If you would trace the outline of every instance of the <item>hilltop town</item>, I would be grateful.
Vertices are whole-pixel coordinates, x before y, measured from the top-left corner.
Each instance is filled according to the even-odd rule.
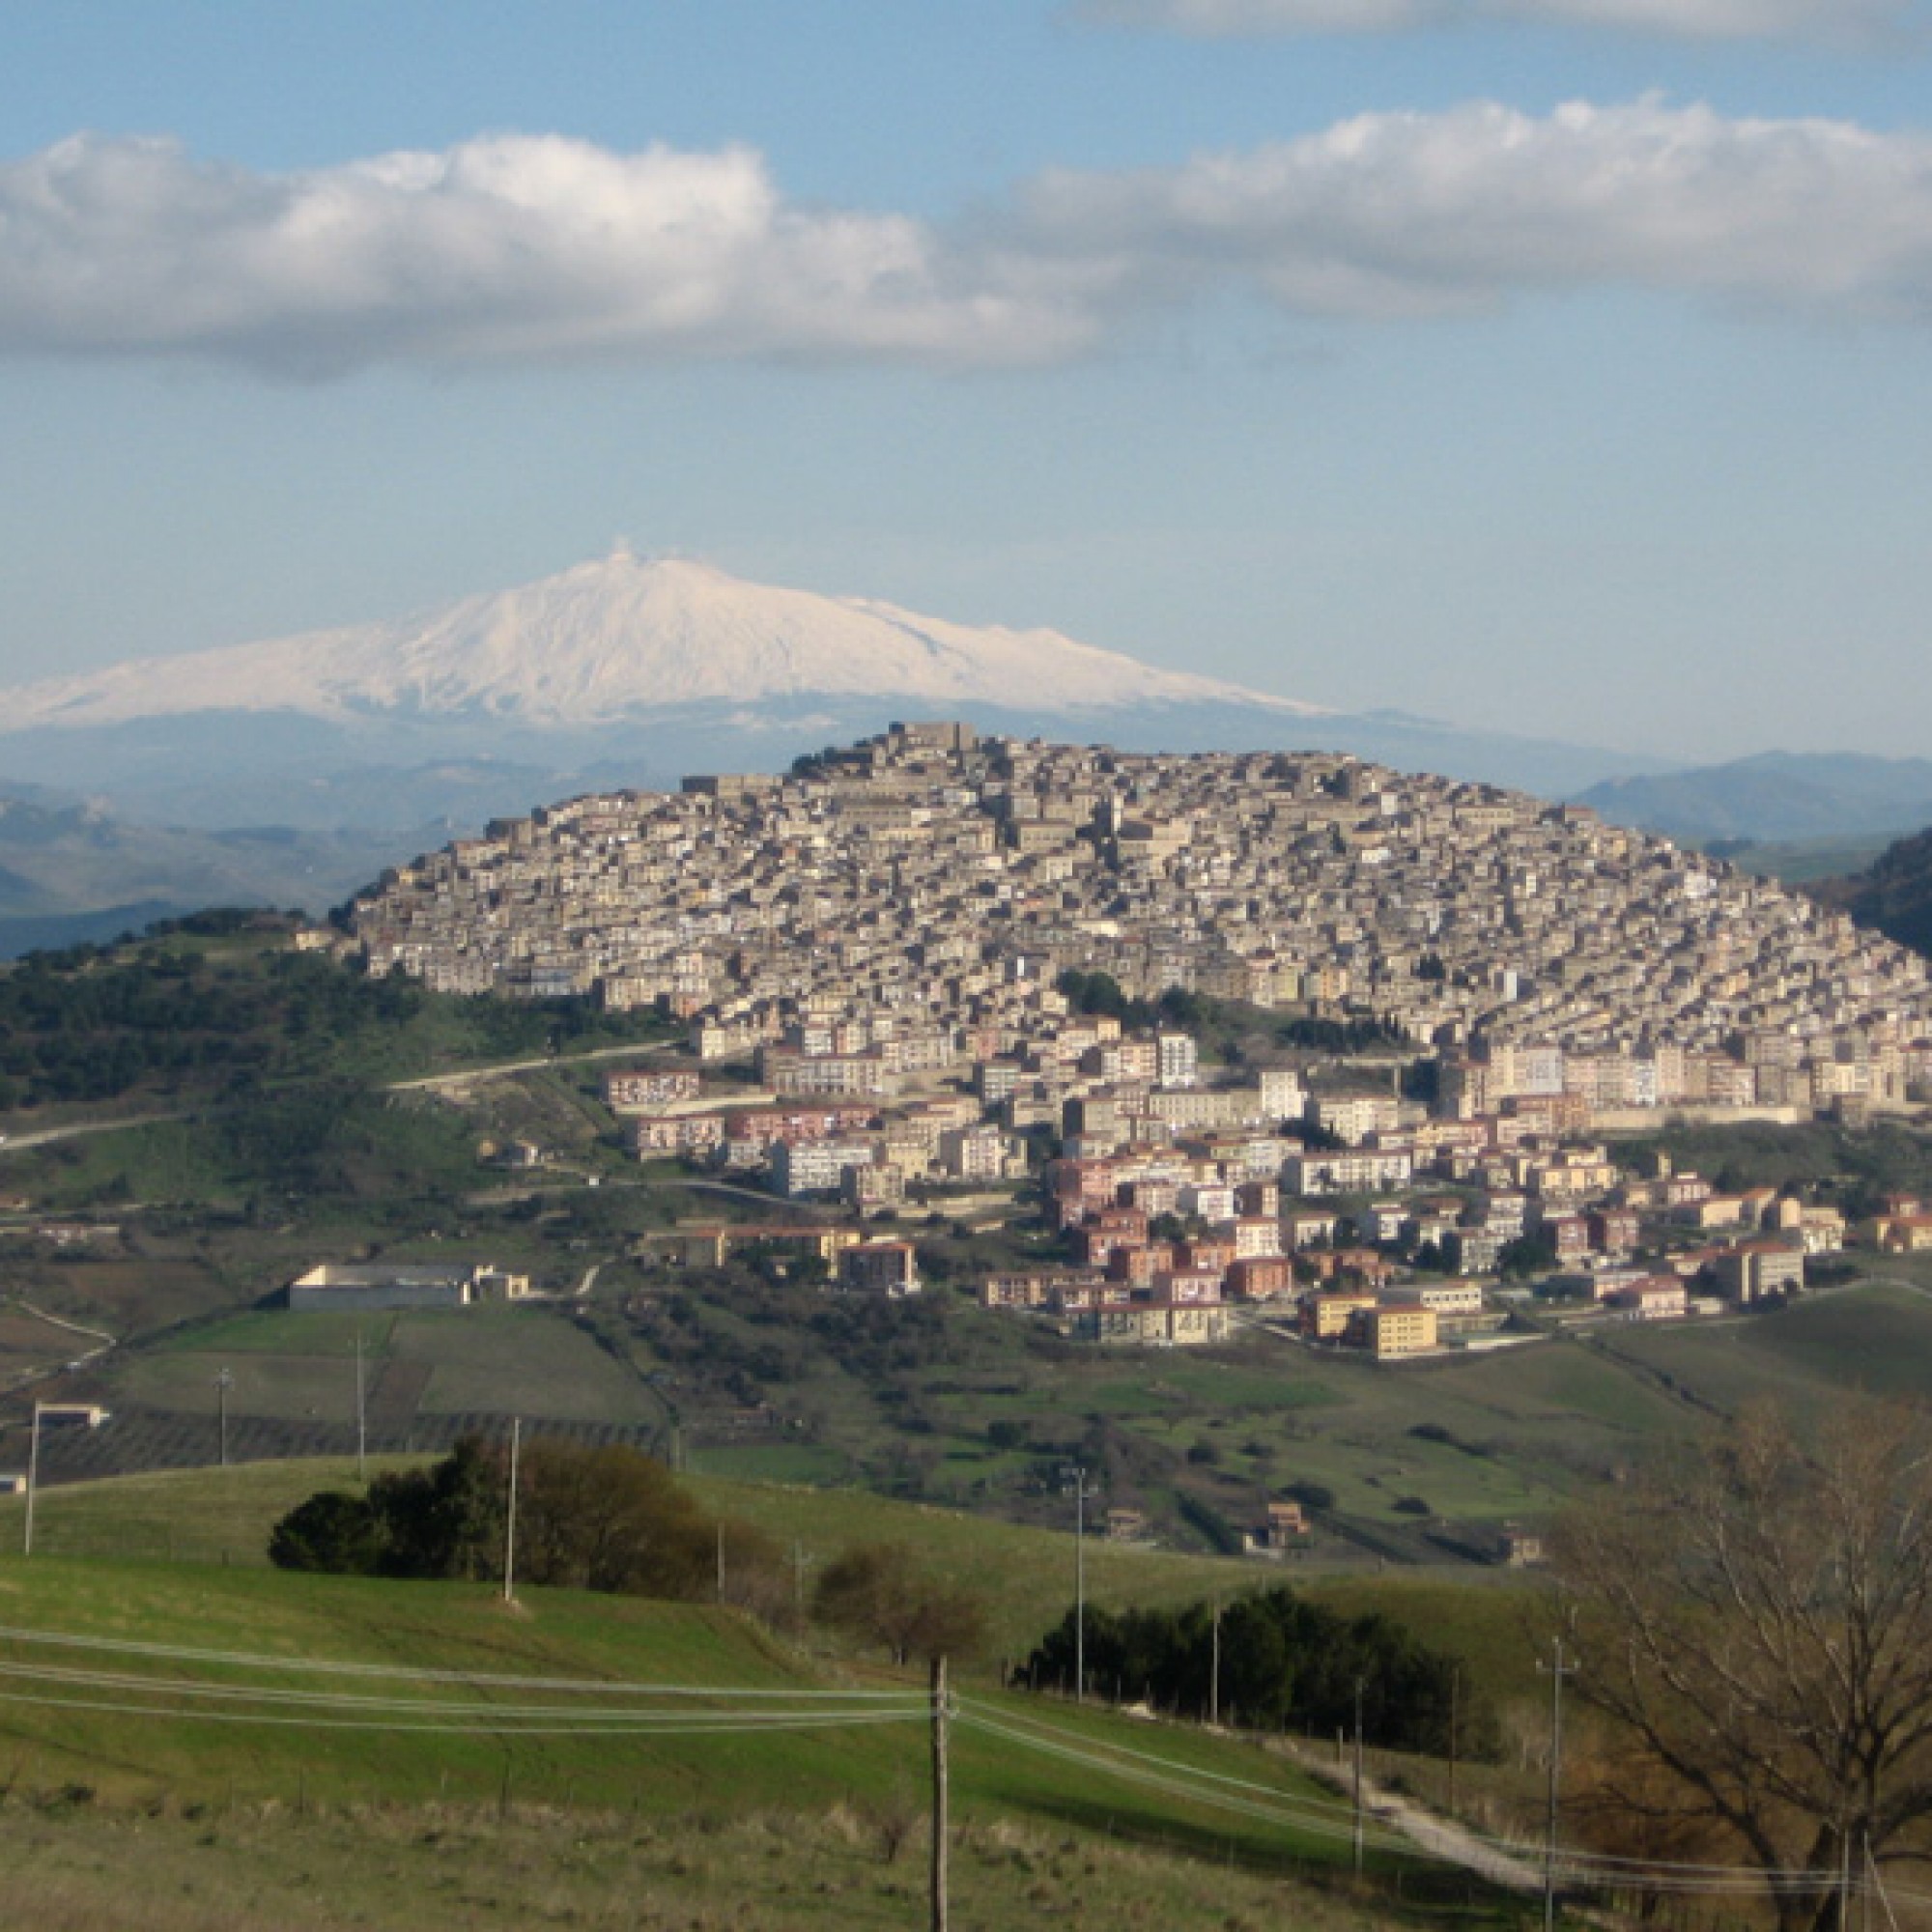
[[[980,1286],[988,1304],[1040,1309],[1094,1341],[1219,1342],[1234,1305],[1295,1302],[1305,1331],[1395,1356],[1492,1337],[1502,1319],[1483,1284],[1512,1256],[1582,1272],[1583,1299],[1645,1318],[1686,1314],[1701,1288],[1750,1304],[1801,1289],[1806,1258],[1844,1239],[1835,1209],[1620,1164],[1594,1133],[1681,1110],[1860,1120],[1932,1093],[1932,1000],[1923,960],[1789,892],[1574,808],[1331,755],[1152,755],[999,739],[953,723],[906,724],[778,777],[691,777],[678,794],[583,797],[403,867],[352,908],[351,927],[372,972],[414,974],[435,988],[658,1005],[685,1021],[696,1063],[611,1074],[606,1094],[642,1157],[684,1156],[793,1199],[843,1199],[853,1225],[785,1234],[851,1288],[904,1293],[920,1284],[913,1243],[863,1237],[861,1224],[933,1187],[1003,1187],[1038,1174],[1064,1264],[993,1274]],[[1381,1058],[1280,1051],[1269,1065],[1210,1068],[1175,1006],[1175,993],[1304,1020],[1318,1042],[1379,1041]],[[673,1261],[713,1265],[753,1231],[696,1230],[669,1244]],[[1916,1240],[1915,1204],[1898,1202],[1872,1238]],[[756,1089],[707,1084],[704,1072],[750,1061]]]
[[[595,996],[613,1009],[662,1002],[689,1022],[701,1060],[767,1047],[781,1092],[879,1095],[903,1072],[999,1056],[1026,1036],[1061,971],[1104,971],[1131,997],[1174,988],[1333,1017],[1373,1016],[1441,1062],[1443,1111],[1468,1113],[1516,1095],[1577,1094],[1593,1105],[1816,1106],[1840,1099],[1901,1102],[1932,1076],[1932,1003],[1924,960],[1776,886],[1571,808],[1487,786],[1405,775],[1341,755],[1145,754],[977,737],[967,724],[913,724],[802,763],[789,777],[694,777],[679,794],[591,796],[503,823],[393,872],[351,908],[352,929],[372,973],[407,971],[441,991]]]

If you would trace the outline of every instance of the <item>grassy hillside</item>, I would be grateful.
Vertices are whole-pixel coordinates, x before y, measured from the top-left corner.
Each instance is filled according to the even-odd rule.
[[[1924,1394],[1932,1332],[1932,1294],[1902,1283],[1881,1283],[1803,1302],[1767,1319],[1729,1320],[1684,1330],[1669,1337],[1633,1330],[1605,1340],[1605,1351],[1704,1405],[1731,1411],[1752,1400],[1774,1399],[1804,1417],[1820,1413],[1851,1389],[1917,1398]]]
[[[940,1575],[996,1596],[990,1649],[997,1655],[1019,1656],[1060,1616],[1073,1596],[1073,1537],[920,1505],[898,1503],[854,1491],[820,1491],[696,1477],[690,1486],[708,1510],[762,1528],[804,1558],[807,1577],[843,1549],[861,1542],[904,1542]],[[355,1462],[327,1460],[262,1463],[119,1478],[43,1491],[37,1507],[36,1543],[41,1552],[64,1557],[123,1555],[244,1569],[265,1567],[268,1532],[281,1516],[318,1489],[355,1487]],[[1098,1605],[1168,1605],[1255,1585],[1273,1577],[1251,1564],[1134,1548],[1091,1538],[1086,1550],[1089,1594]],[[17,1498],[0,1498],[0,1551],[19,1548],[22,1504]],[[408,1465],[412,1458],[375,1458],[370,1471]]]
[[[535,1591],[511,1607],[484,1588],[39,1556],[0,1563],[0,1899],[12,1923],[176,1925],[219,1898],[225,1923],[427,1925],[526,1922],[706,1924],[721,1906],[741,1925],[915,1923],[926,1741],[919,1679],[815,1665],[727,1611]],[[1090,1925],[1262,1924],[1269,1875],[1333,1888],[1348,1863],[1348,1833],[1328,1795],[1255,1745],[981,1690],[970,1694],[952,1747],[961,1924],[1003,1925],[1044,1915]],[[746,1705],[722,1691],[769,1693],[761,1710],[823,1715],[813,1693],[884,1693],[889,1722],[794,1730],[771,1719],[719,1735],[588,1733],[557,1709],[713,1711]],[[1370,1879],[1403,1882],[1412,1921],[1476,1895],[1468,1882],[1371,1843]],[[50,1632],[197,1654],[143,1656],[33,1643],[22,1632]],[[1077,1752],[1076,1763],[978,1727],[973,1712]],[[1374,1919],[1316,1895],[1296,1922],[1338,1926]],[[1244,1809],[1208,1803],[1203,1776],[1244,1780]],[[138,1848],[143,1891],[115,1897],[111,1876]],[[317,1676],[302,1661],[372,1665],[389,1676]],[[611,1686],[587,1702],[532,1680]],[[674,1699],[642,1685],[718,1692]],[[268,1697],[327,1698],[293,1710]],[[190,1681],[224,1694],[191,1699]]]
[[[374,1446],[437,1448],[473,1418],[507,1418],[658,1445],[677,1437],[699,1479],[747,1484],[745,1511],[814,1554],[839,1536],[840,1513],[884,1490],[936,1506],[934,1521],[1002,1517],[1012,1535],[1053,1530],[1042,1548],[1067,1549],[1074,1511],[1065,1470],[1083,1463],[1106,1505],[1147,1508],[1167,1547],[1207,1556],[1203,1520],[1242,1527],[1285,1492],[1319,1499],[1322,1526],[1304,1569],[1446,1563],[1500,1520],[1545,1521],[1567,1501],[1757,1395],[1787,1393],[1808,1407],[1857,1384],[1921,1388],[1932,1370],[1932,1296],[1881,1284],[1821,1293],[1794,1308],[1714,1324],[1609,1325],[1484,1357],[1382,1368],[1256,1331],[1213,1354],[1082,1350],[943,1293],[893,1307],[827,1299],[810,1289],[721,1276],[641,1291],[611,1265],[589,1299],[538,1307],[370,1318],[362,1328]],[[355,1321],[271,1310],[186,1324],[61,1385],[98,1387],[117,1420],[94,1438],[66,1438],[49,1452],[54,1476],[212,1461],[216,1447],[216,1375],[228,1371],[231,1435],[238,1459],[339,1452],[354,1442]],[[139,1262],[49,1264],[75,1290],[67,1300],[35,1289],[33,1303],[116,1330],[150,1278]],[[14,1361],[61,1359],[81,1343],[18,1315],[0,1329]],[[254,1243],[290,1273],[310,1249],[267,1231]],[[219,1293],[205,1260],[171,1263],[185,1292]],[[17,1428],[0,1437],[0,1468],[20,1466],[25,1445]],[[517,1264],[538,1253],[476,1242],[473,1249]],[[587,1245],[569,1255],[580,1280],[599,1249]],[[1041,1576],[1066,1574],[1071,1558],[1049,1557]]]
[[[293,921],[274,914],[210,912],[157,926],[136,943],[33,954],[0,972],[0,1111],[25,1109],[17,1124],[32,1126],[34,1109],[76,1102],[243,1099],[256,1088],[305,1078],[375,1084],[577,1045],[611,1044],[664,1034],[655,1016],[605,1015],[583,1001],[529,1002],[437,995],[403,978],[371,980],[327,955],[292,950]]]
[[[708,1511],[756,1526],[804,1558],[807,1586],[815,1568],[857,1543],[904,1543],[935,1574],[992,1598],[985,1663],[1021,1658],[1073,1601],[1075,1553],[1071,1535],[842,1490],[815,1490],[699,1477],[689,1484]],[[1517,1694],[1533,1673],[1520,1643],[1523,1598],[1535,1585],[1506,1572],[1457,1573],[1461,1580],[1401,1576],[1340,1576],[1116,1545],[1090,1537],[1085,1551],[1089,1601],[1110,1608],[1173,1605],[1291,1581],[1350,1610],[1382,1608],[1412,1624],[1427,1640],[1465,1658],[1476,1681],[1500,1699]],[[318,1489],[355,1487],[353,1460],[274,1463],[112,1479],[44,1491],[39,1500],[35,1540],[40,1552],[57,1557],[116,1556],[241,1570],[264,1568],[268,1532],[277,1519]],[[19,1549],[22,1507],[18,1498],[0,1498],[0,1552]],[[410,1465],[411,1458],[371,1458],[370,1472]]]

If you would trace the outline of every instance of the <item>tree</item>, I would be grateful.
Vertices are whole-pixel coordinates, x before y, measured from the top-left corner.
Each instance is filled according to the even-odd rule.
[[[275,1524],[267,1549],[270,1560],[277,1568],[335,1574],[374,1575],[380,1567],[384,1545],[384,1526],[367,1500],[342,1492],[322,1492],[308,1497]]]
[[[519,1470],[519,1570],[526,1582],[689,1601],[717,1594],[720,1540],[727,1544],[726,1597],[775,1621],[789,1604],[780,1552],[769,1537],[750,1525],[722,1522],[702,1510],[662,1464],[631,1447],[587,1447],[543,1436],[527,1444]],[[446,1458],[425,1468],[384,1474],[371,1483],[366,1499],[332,1491],[314,1494],[275,1524],[269,1545],[270,1559],[281,1568],[424,1578],[496,1580],[503,1575],[509,1463],[502,1446],[466,1435]]]
[[[1494,1714],[1480,1694],[1460,1692],[1456,1660],[1424,1644],[1406,1627],[1377,1613],[1352,1618],[1283,1586],[1239,1597],[1219,1610],[1208,1600],[1178,1608],[1134,1608],[1117,1612],[1089,1604],[1081,1631],[1073,1609],[1044,1636],[1024,1666],[1030,1684],[1070,1690],[1080,1662],[1091,1685],[1203,1719],[1214,1709],[1260,1729],[1288,1724],[1324,1734],[1353,1722],[1359,1684],[1364,1736],[1373,1745],[1441,1753],[1454,1738],[1464,1757],[1492,1756],[1499,1746]]]
[[[1554,1234],[1546,1228],[1511,1240],[1501,1250],[1498,1262],[1499,1270],[1504,1278],[1516,1280],[1549,1271],[1556,1266],[1557,1253]]]
[[[541,1437],[530,1445],[520,1473],[520,1520],[524,1573],[531,1582],[673,1599],[694,1599],[715,1587],[717,1526],[660,1463],[633,1449],[617,1446],[590,1449]]]
[[[1903,1837],[1932,1813],[1932,1418],[1917,1406],[1847,1398],[1808,1443],[1775,1407],[1749,1409],[1710,1441],[1566,1520],[1553,1543],[1563,1626],[1579,1658],[1576,1690],[1608,1717],[1634,1762],[1626,1811],[1651,1825],[1714,1826],[1761,1872],[1782,1932],[1828,1925],[1836,1910],[1839,1863],[1904,1856]]]
[[[507,1457],[501,1448],[472,1435],[460,1438],[449,1455],[427,1469],[381,1475],[369,1487],[369,1505],[384,1528],[384,1549],[378,1566],[384,1575],[412,1577],[480,1580],[500,1577],[507,1501]]]
[[[976,1651],[983,1635],[984,1606],[977,1594],[948,1584],[921,1569],[911,1550],[901,1544],[860,1545],[841,1553],[822,1573],[813,1595],[815,1618],[859,1639],[879,1644],[901,1665],[916,1657],[960,1657]]]

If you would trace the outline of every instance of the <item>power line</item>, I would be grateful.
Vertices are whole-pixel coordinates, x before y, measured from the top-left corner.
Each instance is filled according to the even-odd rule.
[[[1022,1746],[1167,1791],[1172,1796],[1272,1819],[1337,1843],[1352,1840],[1353,1807],[1347,1804],[1301,1798],[1251,1780],[1232,1777],[1153,1753],[1109,1743],[1087,1747],[1057,1731],[1043,1736],[1036,1719],[1000,1719],[988,1715],[988,1708],[969,1699],[962,1707],[961,1719]],[[1767,1884],[1836,1886],[1840,1874],[1806,1868],[1777,1868],[1639,1860],[1562,1848],[1556,1868],[1566,1883],[1715,1895],[1760,1889]],[[1459,1829],[1466,1848],[1513,1859],[1524,1866],[1523,1880],[1532,1883],[1536,1846]],[[1400,1833],[1378,1829],[1368,1839],[1381,1849],[1399,1849],[1428,1861],[1466,1865],[1467,1860],[1448,1851],[1436,1851]]]
[[[55,1708],[150,1719],[439,1735],[551,1737],[692,1737],[830,1729],[928,1721],[931,1706],[910,1691],[793,1687],[693,1685],[483,1673],[218,1650],[0,1625],[0,1641],[185,1665],[493,1690],[669,1701],[673,1709],[575,1710],[555,1705],[468,1703],[88,1670],[48,1663],[0,1662],[0,1677],[87,1690],[122,1690],[119,1700],[0,1690],[0,1704]],[[1339,1844],[1355,1840],[1424,1861],[1470,1867],[1472,1852],[1512,1860],[1530,1872],[1538,1847],[1456,1826],[1462,1851],[1437,1850],[1384,1826],[1370,1827],[1351,1804],[1305,1796],[1109,1741],[1078,1740],[1039,1719],[963,1698],[958,1720],[1012,1744],[1145,1786],[1178,1802],[1213,1806]],[[1765,1887],[1838,1885],[1841,1873],[1634,1858],[1556,1847],[1546,1837],[1546,1870],[1571,1885],[1719,1896]],[[1873,1870],[1851,1881],[1854,1891],[1881,1894]],[[210,1702],[277,1706],[270,1710],[209,1710]],[[128,1701],[144,1696],[177,1699],[173,1707]],[[1923,1903],[1918,1894],[1892,1889],[1891,1897]]]
[[[486,1702],[465,1703],[432,1699],[372,1696],[274,1687],[223,1684],[0,1662],[0,1676],[29,1683],[71,1685],[81,1689],[176,1696],[215,1701],[273,1704],[292,1708],[435,1716],[481,1716],[504,1719],[565,1717],[587,1727],[634,1722],[700,1720],[708,1717],[741,1717],[748,1721],[793,1717],[896,1718],[913,1707],[906,1705],[844,1712],[724,1704],[715,1712],[693,1711],[687,1704],[660,1713],[645,1711],[569,1711],[553,1704],[512,1705]]]
[[[192,1711],[112,1702],[0,1691],[0,1704],[33,1706],[179,1722],[185,1721],[370,1732],[391,1735],[496,1735],[521,1737],[618,1737],[630,1735],[667,1737],[835,1729],[926,1721],[929,1713],[923,1704],[890,1712],[715,1714],[720,1721],[697,1721],[695,1714],[681,1714],[678,1723],[651,1721],[648,1714],[633,1714],[628,1721],[601,1724],[585,1723],[582,1713],[559,1724],[400,1722],[368,1717],[335,1718],[311,1714]]]
[[[167,1661],[292,1673],[339,1675],[359,1678],[600,1695],[655,1695],[697,1698],[783,1699],[864,1702],[901,1702],[904,1691],[811,1688],[709,1686],[610,1679],[553,1678],[437,1669],[214,1650],[54,1631],[0,1626],[0,1641],[47,1645]]]

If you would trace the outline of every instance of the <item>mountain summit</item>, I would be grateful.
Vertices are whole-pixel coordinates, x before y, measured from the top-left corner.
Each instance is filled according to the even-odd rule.
[[[410,617],[142,661],[0,691],[0,780],[101,795],[123,819],[220,832],[275,826],[329,834],[355,828],[401,839],[431,819],[456,830],[581,791],[672,786],[688,772],[780,771],[800,754],[880,731],[893,718],[961,716],[986,735],[1100,740],[1124,751],[1338,750],[1408,770],[1433,770],[1555,793],[1642,767],[1615,754],[1469,730],[1391,712],[1350,714],[1187,672],[1160,669],[1043,629],[975,628],[879,602],[750,583],[696,560],[639,557],[622,549],[552,577]],[[283,902],[309,902],[306,886]]]
[[[883,602],[752,584],[699,561],[639,558],[621,546],[607,557],[518,588],[471,597],[430,614],[122,665],[101,671],[35,683],[0,695],[0,731],[108,725],[206,713],[285,713],[345,724],[387,717],[492,719],[542,731],[605,726],[671,707],[805,696],[899,698],[944,707],[993,705],[1062,715],[1151,705],[1242,705],[1284,717],[1322,717],[1321,708],[1192,674],[1161,670],[1043,629],[975,628],[916,614]]]

